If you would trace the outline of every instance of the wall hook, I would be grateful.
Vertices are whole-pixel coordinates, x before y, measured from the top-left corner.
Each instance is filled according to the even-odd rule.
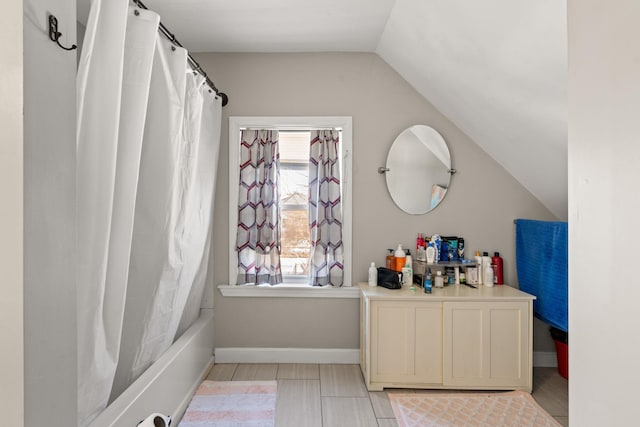
[[[457,171],[457,170],[452,168],[452,170],[451,168],[448,172],[452,175],[454,175]]]
[[[53,15],[49,15],[49,35],[50,39],[58,44],[58,46],[67,51],[73,50],[77,48],[77,45],[73,44],[72,46],[68,48],[64,46],[60,43],[59,39],[62,33],[58,32],[58,22],[57,18]]]
[[[378,168],[378,173],[380,174],[384,174],[389,171],[390,171],[390,169],[383,166],[382,166]]]

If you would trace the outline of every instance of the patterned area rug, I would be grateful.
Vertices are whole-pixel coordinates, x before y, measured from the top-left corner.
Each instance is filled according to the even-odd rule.
[[[204,381],[197,390],[178,427],[273,427],[275,423],[275,416],[277,385],[277,381]]]
[[[400,427],[499,427],[560,427],[559,423],[537,404],[531,395],[525,392],[517,391],[502,393],[456,393],[438,394],[416,393],[392,393],[388,394],[397,422]]]

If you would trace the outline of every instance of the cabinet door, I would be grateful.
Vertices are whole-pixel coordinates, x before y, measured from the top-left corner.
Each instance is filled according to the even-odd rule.
[[[397,301],[372,301],[371,309],[371,382],[410,383],[427,383],[442,384],[442,303]]]
[[[444,384],[450,386],[481,387],[500,387],[529,388],[531,379],[530,342],[530,302],[457,302],[444,304]]]

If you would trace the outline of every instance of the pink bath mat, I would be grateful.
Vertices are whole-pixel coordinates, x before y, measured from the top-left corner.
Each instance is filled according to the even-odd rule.
[[[540,407],[528,393],[516,391],[503,393],[455,393],[439,394],[417,393],[392,393],[388,394],[398,426],[403,427],[553,427],[561,426],[556,420]]]
[[[197,390],[178,427],[273,427],[275,423],[275,414],[277,391],[277,381],[204,381]]]

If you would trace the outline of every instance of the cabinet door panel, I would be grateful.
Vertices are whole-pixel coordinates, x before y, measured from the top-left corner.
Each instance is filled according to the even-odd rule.
[[[410,302],[374,301],[371,305],[371,381],[410,384],[426,383],[435,384],[442,384],[442,303],[424,302]]]
[[[530,386],[529,333],[529,302],[460,302],[444,304],[444,385],[474,387],[480,386],[493,387],[509,387],[520,388]]]
[[[503,381],[514,382],[525,381],[527,360],[528,356],[524,351],[528,346],[523,342],[528,338],[527,330],[523,321],[523,311],[521,307],[511,306],[509,307],[495,308],[490,310],[490,368],[489,377],[498,384]]]
[[[382,381],[411,375],[413,371],[414,325],[413,308],[405,304],[384,303],[375,301],[372,305],[372,351],[371,356],[372,368],[371,379]]]
[[[485,325],[482,307],[466,306],[451,306],[445,309],[445,345],[444,349],[445,371],[445,378],[452,384],[464,383],[469,380],[484,378],[484,361],[485,357],[484,350]]]
[[[442,383],[442,308],[440,304],[431,304],[426,303],[416,306],[415,311],[416,336],[415,339],[415,374],[417,382],[431,383],[438,384]]]

